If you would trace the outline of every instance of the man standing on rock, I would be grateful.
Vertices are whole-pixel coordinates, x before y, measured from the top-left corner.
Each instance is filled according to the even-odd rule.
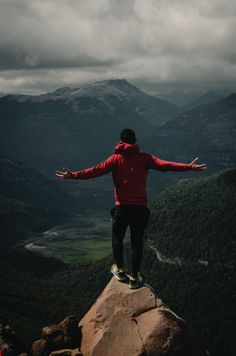
[[[115,148],[114,153],[104,161],[93,167],[79,171],[73,172],[66,168],[63,168],[64,172],[56,171],[56,176],[62,179],[87,179],[97,177],[112,172],[113,181],[114,183],[115,207],[111,210],[112,220],[112,245],[114,261],[111,271],[119,281],[124,281],[126,278],[123,261],[123,240],[128,226],[130,227],[131,237],[131,274],[128,286],[132,289],[139,288],[142,283],[140,272],[140,268],[142,256],[144,232],[148,222],[150,212],[147,206],[146,183],[147,176],[149,169],[164,171],[182,171],[193,170],[198,171],[206,169],[206,164],[199,165],[195,163],[198,158],[195,158],[192,162],[188,164],[166,161],[147,153],[140,152],[140,148],[136,143],[136,136],[134,131],[130,129],[124,129],[120,135],[120,142]]]

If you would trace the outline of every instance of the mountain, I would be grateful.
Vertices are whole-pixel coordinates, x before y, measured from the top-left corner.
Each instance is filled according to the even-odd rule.
[[[158,94],[159,99],[160,98],[176,105],[180,108],[181,112],[183,112],[199,106],[209,104],[211,103],[219,100],[230,95],[234,90],[228,91],[230,90],[223,89],[221,90],[212,90],[208,91],[202,90],[177,90],[169,93],[163,94]]]
[[[169,172],[159,175],[159,183],[154,183],[154,174],[152,180],[152,184],[158,186],[162,189],[177,181],[179,179],[194,177],[200,175],[210,174],[228,167],[233,167],[236,163],[236,139],[235,135],[236,129],[236,93],[231,95],[214,103],[199,107],[181,114],[158,129],[153,134],[150,138],[144,140],[142,143],[143,150],[146,150],[163,159],[171,161],[184,162],[190,163],[195,157],[199,157],[199,163],[205,163],[209,166],[205,172],[190,172],[174,174],[173,172]]]
[[[194,108],[201,107],[199,106],[210,104],[219,101],[221,98],[222,100],[224,96],[216,92],[210,91],[203,94],[191,101],[185,105],[181,107],[181,111],[184,112],[190,110]]]
[[[36,96],[18,95],[6,96],[0,99],[0,112],[1,116],[0,129],[0,147],[2,154],[9,156],[10,158],[23,161],[29,165],[42,171],[47,175],[54,176],[54,171],[63,165],[68,166],[75,170],[87,165],[94,164],[104,159],[113,152],[114,147],[119,139],[119,132],[126,127],[131,127],[135,129],[139,137],[147,137],[153,130],[174,117],[176,113],[176,106],[148,95],[124,80],[109,80],[91,84],[81,88],[62,88],[52,93]]]
[[[196,99],[203,94],[203,93],[204,92],[195,90],[196,91],[186,90],[176,90],[174,91],[169,93],[163,94],[158,94],[158,97],[169,102],[174,104],[180,107],[184,106]]]
[[[1,172],[0,181],[0,223],[1,233],[0,244],[1,250],[5,247],[9,248],[22,238],[26,238],[28,233],[45,230],[65,218],[72,209],[73,199],[65,192],[60,188],[59,184],[45,177],[38,171],[29,167],[21,162],[12,160],[7,157],[0,156],[0,168]]]

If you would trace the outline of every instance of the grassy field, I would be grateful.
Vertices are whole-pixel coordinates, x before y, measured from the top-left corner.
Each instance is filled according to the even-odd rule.
[[[39,253],[45,256],[57,258],[68,264],[85,263],[98,260],[112,253],[111,218],[106,211],[89,210],[83,215],[77,215],[69,219],[65,224],[56,226],[40,235],[34,236],[29,240],[24,242],[24,245],[27,250]],[[129,239],[129,231],[128,229],[125,239],[125,244]]]

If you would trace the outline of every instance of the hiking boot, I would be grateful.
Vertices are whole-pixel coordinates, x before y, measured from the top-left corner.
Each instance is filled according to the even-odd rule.
[[[115,276],[117,280],[122,281],[124,281],[126,279],[126,275],[123,268],[118,268],[116,264],[113,264],[111,268],[111,273]]]
[[[135,279],[131,279],[130,277],[129,282],[129,288],[132,289],[137,289],[143,286],[144,284],[143,278],[142,277],[140,273],[138,273],[138,275]]]

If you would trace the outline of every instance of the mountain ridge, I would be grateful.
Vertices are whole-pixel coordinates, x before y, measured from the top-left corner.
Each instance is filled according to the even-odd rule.
[[[2,153],[13,159],[24,161],[32,167],[38,168],[48,175],[63,165],[68,166],[75,170],[78,161],[83,166],[95,164],[107,157],[113,150],[118,141],[121,130],[127,127],[134,127],[137,134],[147,138],[154,129],[175,116],[176,112],[176,107],[144,93],[124,80],[118,81],[99,82],[97,86],[93,84],[86,86],[84,94],[72,95],[75,89],[64,88],[51,94],[35,96],[6,96],[0,99],[1,120],[0,125],[0,148]],[[110,95],[113,88],[116,95]]]

